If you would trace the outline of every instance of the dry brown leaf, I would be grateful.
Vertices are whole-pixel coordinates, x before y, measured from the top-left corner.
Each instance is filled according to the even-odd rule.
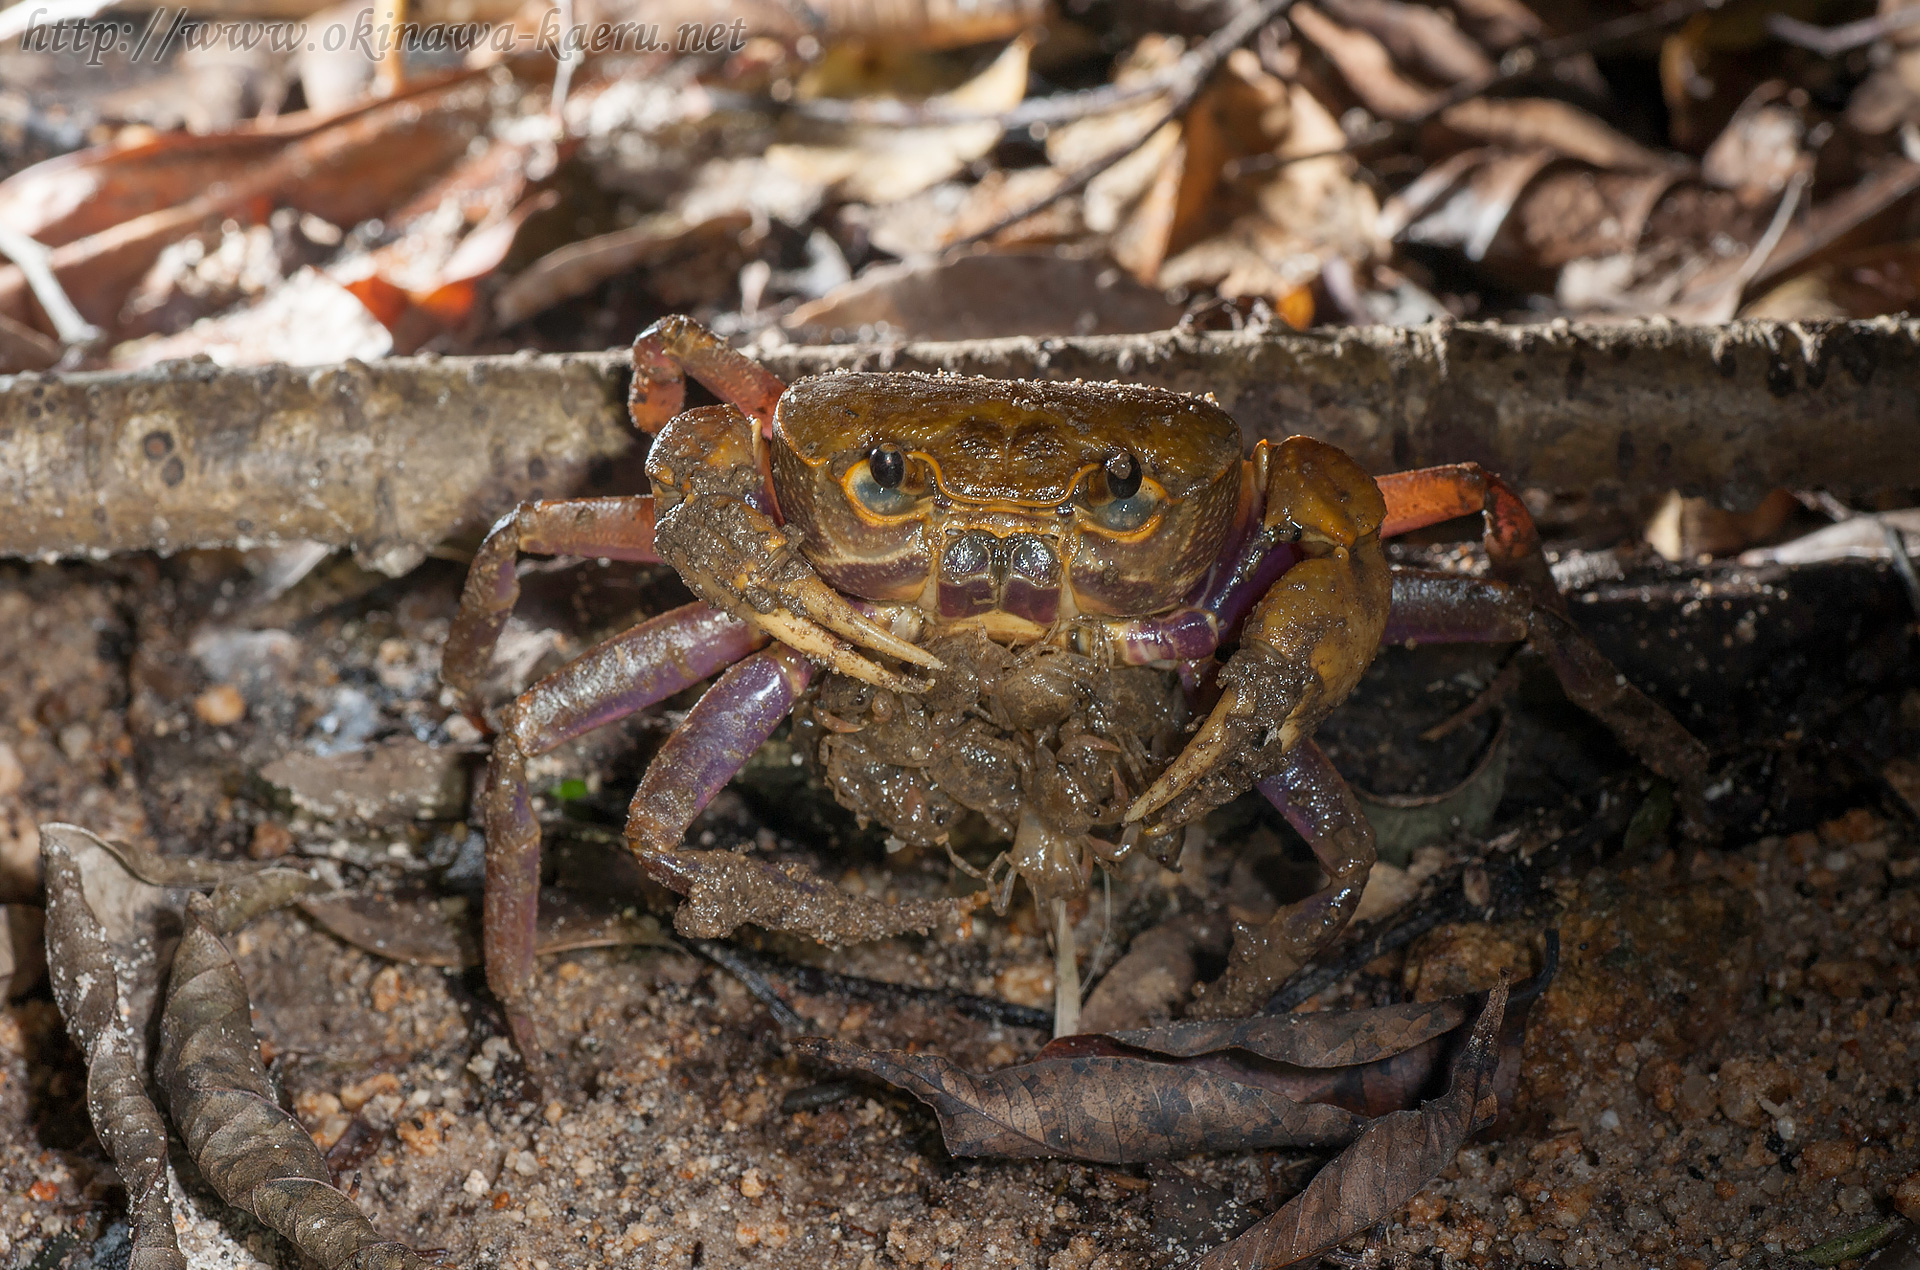
[[[1278,1270],[1327,1249],[1401,1209],[1439,1171],[1449,1165],[1475,1126],[1492,1122],[1498,1113],[1494,1084],[1507,991],[1505,985],[1495,988],[1454,1062],[1448,1091],[1416,1110],[1393,1112],[1370,1123],[1356,1142],[1322,1170],[1279,1211],[1199,1261],[1199,1270]]]
[[[1777,199],[1795,175],[1809,170],[1812,158],[1803,150],[1808,126],[1801,110],[1789,101],[1785,84],[1779,81],[1769,81],[1754,91],[1702,157],[1700,174],[1705,181],[1735,190],[1749,206]]]
[[[820,299],[798,307],[783,323],[791,331],[823,334],[872,328],[877,338],[950,340],[1024,335],[1113,334],[1168,329],[1178,320],[1181,310],[1158,291],[1136,283],[1104,260],[1070,257],[1051,252],[973,252],[944,261],[878,266]]]
[[[230,160],[224,180],[207,180],[192,197],[78,237],[53,250],[50,265],[76,307],[93,323],[111,330],[130,291],[166,245],[225,217],[246,222],[261,220],[277,205],[290,205],[336,224],[353,224],[384,212],[464,151],[486,118],[487,87],[461,78],[326,123],[248,164]],[[41,320],[18,266],[0,266],[0,315],[38,324]]]
[[[1429,1002],[1412,1002],[1351,1011],[1322,1011],[1281,1015],[1259,1015],[1241,1019],[1182,1021],[1155,1028],[1110,1033],[1110,1038],[1132,1048],[1180,1058],[1235,1049],[1276,1062],[1305,1067],[1326,1068],[1360,1065],[1403,1053],[1460,1027],[1472,1016],[1473,999],[1455,997]]]
[[[175,955],[162,1017],[155,1075],[165,1091],[171,1116],[201,1173],[223,1199],[272,1227],[326,1270],[422,1270],[430,1263],[399,1243],[381,1238],[350,1198],[332,1186],[325,1158],[300,1124],[278,1106],[260,1055],[260,1042],[251,1025],[246,987],[231,957],[210,926],[210,907],[202,896],[188,903],[185,934]]]
[[[1496,53],[1501,53],[1524,41],[1537,38],[1545,32],[1538,16],[1520,0],[1451,0],[1450,7],[1466,30],[1486,48]]]
[[[560,303],[587,293],[604,280],[638,267],[653,265],[679,255],[732,244],[753,221],[750,213],[733,210],[696,223],[673,211],[650,216],[628,228],[576,242],[548,253],[519,273],[500,290],[494,301],[495,322],[504,329]]]
[[[49,824],[43,832],[48,887],[47,930],[55,998],[87,1066],[87,1107],[93,1126],[127,1189],[133,1248],[128,1270],[185,1270],[186,1260],[178,1246],[168,1186],[166,1126],[146,1089],[139,1060],[140,1047],[131,1028],[110,943],[85,894],[81,872],[68,849],[69,839],[93,837],[72,825]]]
[[[1648,523],[1644,535],[1649,545],[1666,560],[1679,562],[1734,553],[1777,535],[1801,505],[1791,492],[1784,489],[1774,489],[1751,510],[1739,511],[1724,509],[1705,499],[1686,497],[1673,490]]]
[[[1422,117],[1439,102],[1441,95],[1409,80],[1400,73],[1386,47],[1368,31],[1339,25],[1309,4],[1297,4],[1289,11],[1289,19],[1303,37],[1320,50],[1335,67],[1349,90],[1375,115],[1392,120],[1410,120]]]
[[[1518,153],[1480,150],[1464,152],[1413,183],[1381,215],[1386,226],[1404,222],[1402,233],[1409,241],[1458,249],[1468,260],[1479,261],[1486,256],[1526,188],[1556,158],[1551,151],[1539,150]]]
[[[133,370],[175,360],[204,357],[222,366],[254,366],[282,363],[292,366],[337,364],[351,359],[365,361],[386,357],[393,350],[393,338],[360,300],[331,277],[307,267],[253,303],[199,321],[180,333],[128,341],[115,347],[109,359],[112,369]]]
[[[1112,257],[1144,284],[1155,282],[1167,257],[1192,241],[1203,227],[1228,154],[1221,122],[1221,103],[1213,91],[1203,95],[1176,126],[1179,133],[1143,197],[1110,240]]]
[[[1490,79],[1497,68],[1482,48],[1438,9],[1394,0],[1320,0],[1320,6],[1335,20],[1373,35],[1384,47],[1398,67],[1417,72],[1425,78],[1449,85]]]
[[[1650,216],[1677,179],[1672,172],[1605,172],[1567,163],[1550,166],[1528,187],[1488,252],[1526,270],[1557,270],[1574,261],[1632,253],[1640,243]]]
[[[803,181],[836,190],[843,198],[883,204],[912,196],[948,178],[991,151],[1002,133],[996,122],[899,128],[851,127],[836,129],[833,143],[781,144],[767,147],[768,162]],[[985,70],[956,90],[929,98],[928,103],[955,110],[986,113],[1011,109],[1026,95],[1031,38],[1015,39]]]
[[[1447,108],[1438,118],[1440,126],[1475,142],[1500,145],[1513,150],[1544,149],[1606,169],[1629,171],[1658,171],[1676,166],[1677,160],[1637,144],[1595,116],[1568,103],[1544,98],[1497,98],[1478,97]]]
[[[524,143],[493,142],[476,155],[471,153],[388,218],[400,234],[361,259],[333,270],[333,276],[365,304],[393,335],[395,353],[412,352],[438,333],[462,327],[475,316],[479,284],[501,265],[527,217],[557,204],[557,192],[531,192],[536,169],[543,175],[551,163],[547,146]]]
[[[956,1156],[1063,1157],[1110,1163],[1132,1163],[1211,1151],[1338,1145],[1352,1140],[1363,1122],[1351,1113],[1328,1105],[1306,1104],[1194,1067],[1107,1056],[1042,1059],[982,1075],[970,1074],[939,1055],[869,1050],[834,1040],[804,1037],[793,1046],[801,1058],[862,1072],[909,1091],[935,1110],[948,1149]]]

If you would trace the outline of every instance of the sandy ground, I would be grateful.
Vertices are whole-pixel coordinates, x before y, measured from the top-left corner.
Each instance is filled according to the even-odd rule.
[[[1725,756],[1726,841],[1685,861],[1652,840],[1573,862],[1500,921],[1446,924],[1320,993],[1310,1009],[1446,994],[1537,964],[1544,930],[1559,930],[1560,973],[1527,1020],[1518,1093],[1509,1117],[1350,1250],[1394,1265],[1758,1266],[1920,1205],[1920,842],[1885,765],[1920,753],[1912,613],[1886,573],[1854,565],[1767,579],[1656,569],[1629,560],[1626,575],[1592,585],[1574,609],[1636,680],[1650,683]],[[253,992],[256,1026],[287,1096],[383,1232],[476,1267],[1139,1267],[1168,1264],[1275,1207],[1308,1178],[1322,1157],[1274,1151],[1133,1168],[951,1159],[923,1107],[876,1086],[827,1102],[763,1007],[729,974],[671,947],[588,948],[543,959],[541,1011],[574,1088],[533,1098],[477,970],[393,964],[283,912],[229,940]],[[259,561],[211,553],[169,560],[1,570],[0,720],[0,899],[32,903],[32,824],[59,817],[171,853],[327,858],[349,883],[472,905],[478,844],[439,768],[392,809],[327,799],[329,774],[303,783],[274,764],[292,753],[344,765],[366,745],[444,751],[458,776],[479,757],[440,701],[436,663],[459,572],[437,564],[395,583],[329,563],[284,595],[260,600]],[[124,1265],[123,1193],[85,1121],[81,1067],[43,985],[0,1011],[0,1266]],[[1578,822],[1604,779],[1641,797],[1628,764],[1531,674],[1515,703],[1515,760],[1492,828],[1424,848],[1388,889],[1529,855]],[[1051,955],[1029,905],[957,933],[832,952],[796,941],[752,940],[766,954],[870,978],[1044,1005]],[[805,801],[776,753],[742,794],[722,797],[694,832],[811,862],[873,893],[938,894],[956,884],[944,861],[886,858],[816,798]],[[1183,875],[1138,863],[1088,905],[1079,929],[1101,966],[1139,929],[1301,870],[1281,837],[1244,807],[1213,820]],[[867,1045],[932,1049],[980,1070],[1031,1056],[1045,1035],[931,1005],[796,991],[791,1002],[818,1031]],[[657,574],[590,567],[534,574],[505,672],[523,677],[676,594]],[[564,885],[572,885],[666,724],[642,719],[562,751],[538,767]],[[1474,662],[1383,662],[1336,739],[1376,788],[1403,762],[1387,742],[1420,697],[1442,714],[1486,680],[1489,653]],[[298,1264],[279,1238],[223,1210],[180,1155],[188,1251],[199,1265]]]

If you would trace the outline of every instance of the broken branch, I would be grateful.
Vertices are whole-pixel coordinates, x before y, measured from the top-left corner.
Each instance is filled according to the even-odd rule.
[[[944,371],[1000,377],[1120,379],[1216,396],[1253,439],[1310,432],[1344,448],[1375,472],[1472,459],[1523,485],[1587,493],[1601,505],[1640,490],[1673,488],[1748,505],[1777,485],[1816,486],[1854,497],[1920,480],[1906,437],[1920,362],[1920,322],[1880,319],[1845,323],[1438,325],[1294,332],[1269,330],[775,349],[761,360],[785,378],[837,369]],[[363,562],[397,575],[445,539],[471,539],[519,499],[573,494],[641,444],[626,418],[626,353],[392,360],[303,369],[175,363],[140,372],[0,377],[0,435],[8,438],[8,463],[0,472],[0,555],[51,557],[309,540],[354,548]]]

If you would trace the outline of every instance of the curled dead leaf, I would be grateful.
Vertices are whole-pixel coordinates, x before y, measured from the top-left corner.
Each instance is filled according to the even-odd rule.
[[[122,1008],[122,994],[111,946],[86,897],[79,868],[68,849],[70,839],[92,837],[71,825],[49,824],[41,830],[47,882],[47,938],[54,993],[71,1035],[87,1061],[87,1112],[127,1189],[132,1239],[130,1270],[185,1270],[187,1263],[178,1246],[168,1188],[166,1126],[147,1091],[137,1056],[138,1047]]]
[[[431,1263],[402,1244],[382,1238],[352,1200],[333,1186],[324,1157],[304,1128],[278,1106],[260,1056],[260,1043],[250,1024],[247,991],[235,963],[212,929],[211,905],[197,895],[188,903],[185,932],[175,957],[162,1016],[155,1074],[166,1092],[170,1113],[200,1171],[224,1200],[255,1215],[327,1270],[419,1270]]]
[[[1493,1083],[1499,1059],[1498,1040],[1508,996],[1505,985],[1492,989],[1466,1043],[1455,1058],[1447,1092],[1416,1110],[1393,1112],[1372,1122],[1350,1148],[1321,1170],[1299,1195],[1234,1241],[1212,1251],[1199,1261],[1197,1270],[1279,1270],[1325,1250],[1402,1208],[1432,1177],[1449,1164],[1474,1128],[1492,1122],[1498,1112]]]
[[[1190,1067],[1106,1055],[1039,1060],[979,1076],[937,1055],[868,1050],[832,1039],[804,1038],[794,1043],[800,1057],[865,1073],[913,1093],[936,1111],[948,1149],[958,1156],[1065,1157],[1120,1164],[1170,1158],[1206,1151],[1337,1145],[1352,1140],[1363,1121],[1338,1107],[1303,1103],[1214,1073]]]

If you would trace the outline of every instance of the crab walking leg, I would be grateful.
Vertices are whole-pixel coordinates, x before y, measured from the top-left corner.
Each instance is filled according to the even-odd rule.
[[[1330,879],[1326,887],[1279,912],[1262,925],[1237,924],[1228,969],[1196,1002],[1193,1013],[1206,1017],[1230,1017],[1255,1013],[1287,976],[1307,961],[1344,929],[1355,911],[1375,860],[1375,834],[1355,796],[1321,749],[1311,740],[1303,740],[1290,751],[1283,767],[1254,785],[1304,838]]]
[[[1529,637],[1533,607],[1528,597],[1504,583],[1474,576],[1395,567],[1391,574],[1392,594],[1382,645],[1454,642],[1516,642]]]
[[[1483,541],[1496,578],[1525,587],[1537,604],[1564,615],[1567,608],[1547,566],[1536,527],[1523,502],[1502,480],[1477,464],[1465,463],[1390,474],[1376,479],[1387,509],[1380,531],[1382,539],[1463,516],[1482,513],[1484,521]]]
[[[1527,601],[1527,628],[1534,647],[1548,658],[1569,697],[1606,725],[1629,751],[1674,784],[1686,835],[1695,842],[1713,837],[1705,797],[1709,751],[1666,710],[1633,687],[1570,620],[1567,606],[1548,568],[1535,525],[1521,500],[1498,478],[1472,463],[1388,475],[1378,482],[1388,509],[1381,533],[1389,535],[1479,511],[1485,518],[1484,542],[1495,579],[1520,589],[1509,609]],[[1504,630],[1512,619],[1495,617],[1489,592],[1446,585],[1431,575],[1425,584],[1396,582],[1393,604],[1404,624],[1428,623],[1441,632],[1450,622],[1461,635],[1432,634],[1431,639],[1507,639],[1513,636],[1476,634],[1488,619]]]
[[[722,400],[740,408],[764,429],[770,425],[775,404],[787,388],[787,384],[693,319],[677,315],[660,319],[637,337],[632,349],[634,373],[629,395],[629,410],[635,425],[652,435],[682,410],[685,396],[685,378],[688,374]]]
[[[705,605],[694,602],[609,639],[528,689],[504,710],[490,761],[488,786],[483,801],[486,840],[483,945],[489,985],[502,1003],[515,1041],[537,1082],[548,1085],[546,1061],[527,1005],[534,969],[538,897],[540,833],[531,805],[525,771],[526,759],[648,706],[706,678],[765,643],[763,634]]]
[[[494,524],[471,564],[444,651],[442,679],[460,695],[462,712],[481,723],[478,690],[490,666],[495,645],[519,595],[516,565],[520,553],[598,557],[638,562],[659,562],[654,549],[654,499],[644,495],[522,503]]]
[[[684,893],[690,880],[677,866],[672,854],[691,822],[772,733],[813,677],[812,663],[789,647],[775,646],[737,663],[716,681],[654,757],[630,804],[625,836],[643,866],[657,882]]]
[[[675,929],[692,938],[724,938],[745,921],[770,929],[795,931],[828,942],[849,944],[962,924],[981,898],[978,893],[957,899],[890,902],[851,894],[803,870],[785,871],[770,863],[727,850],[684,849],[680,843],[693,820],[786,716],[815,673],[811,662],[791,648],[778,644],[735,665],[709,689],[653,760],[631,802],[626,832],[629,846],[651,878],[688,897],[675,916]]]
[[[1392,606],[1383,642],[1507,642],[1527,639],[1547,659],[1568,698],[1608,727],[1627,750],[1675,785],[1690,837],[1706,832],[1704,781],[1709,755],[1706,747],[1661,706],[1629,683],[1591,641],[1561,613],[1533,604],[1524,592],[1496,581],[1453,574],[1403,569],[1394,571]]]

